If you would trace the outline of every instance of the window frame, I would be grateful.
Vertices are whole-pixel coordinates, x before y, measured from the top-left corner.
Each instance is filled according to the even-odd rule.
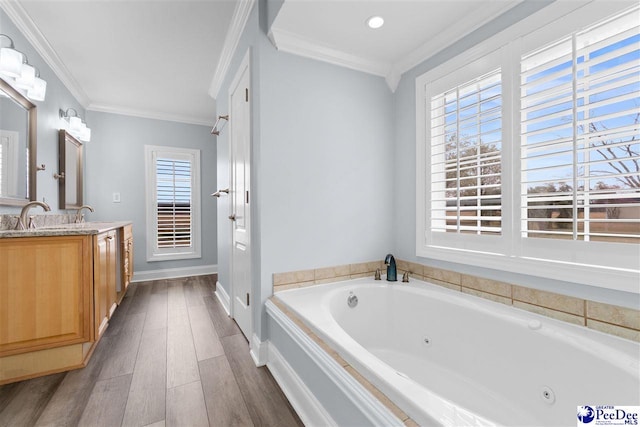
[[[520,233],[521,196],[520,191],[520,60],[522,55],[596,23],[609,16],[628,10],[632,2],[619,2],[614,9],[611,3],[596,1],[577,5],[553,4],[476,46],[416,78],[416,256],[554,279],[637,293],[640,268],[640,245],[603,242],[566,241],[553,239],[523,238]],[[460,84],[483,74],[482,72],[460,78],[460,74],[473,68],[482,63],[488,69],[501,67],[503,95],[503,122],[502,165],[502,236],[457,235],[453,233],[442,233],[436,237],[430,231],[430,195],[428,191],[431,187],[430,132],[430,90],[430,86],[442,79]],[[540,22],[551,22],[540,27]]]
[[[147,235],[147,262],[201,258],[201,199],[200,150],[175,147],[145,145],[145,195]],[[157,157],[184,161],[188,160],[191,164],[191,246],[182,248],[161,248],[157,246],[158,233],[157,204],[157,166],[156,161]]]

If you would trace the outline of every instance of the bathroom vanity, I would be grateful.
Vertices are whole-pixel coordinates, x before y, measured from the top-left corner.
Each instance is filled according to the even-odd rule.
[[[133,245],[132,226],[130,222],[66,224],[26,231],[0,231],[0,384],[82,367],[86,365],[97,343],[107,327],[109,320],[124,296],[133,274]]]

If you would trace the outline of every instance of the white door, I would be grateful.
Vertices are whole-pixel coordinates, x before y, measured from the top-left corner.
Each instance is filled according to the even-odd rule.
[[[251,303],[251,285],[250,214],[250,152],[251,132],[250,101],[250,77],[249,54],[247,53],[230,88],[229,97],[230,112],[229,117],[230,129],[231,185],[230,189],[231,205],[232,237],[231,271],[232,287],[232,315],[247,339],[251,340],[252,328]]]

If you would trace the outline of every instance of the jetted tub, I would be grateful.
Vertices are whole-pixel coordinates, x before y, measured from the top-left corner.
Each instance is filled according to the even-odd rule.
[[[475,425],[552,426],[562,425],[575,426],[577,422],[577,407],[584,405],[638,405],[640,401],[640,344],[552,319],[413,279],[408,283],[358,279],[279,292],[276,296],[297,314],[345,359],[420,425],[470,426]],[[357,304],[351,308],[347,301],[357,299]]]

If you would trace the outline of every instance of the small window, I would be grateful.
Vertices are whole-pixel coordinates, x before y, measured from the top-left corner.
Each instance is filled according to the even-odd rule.
[[[199,151],[187,149],[145,146],[147,173],[147,206],[148,234],[147,238],[148,258],[151,261],[200,257],[200,232]]]

